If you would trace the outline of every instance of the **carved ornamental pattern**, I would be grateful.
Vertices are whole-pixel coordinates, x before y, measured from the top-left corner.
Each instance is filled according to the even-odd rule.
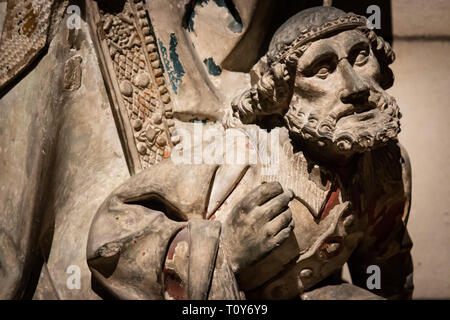
[[[4,24],[4,28],[1,36],[0,49],[0,88],[4,86],[8,83],[25,68],[30,64],[37,55],[46,45],[50,22],[50,18],[53,1],[14,0],[7,1],[7,15]]]
[[[122,12],[108,11],[91,1],[93,14],[96,26],[100,52],[103,59],[103,71],[106,76],[105,80],[110,87],[111,98],[119,125],[130,170],[133,173],[157,163],[170,156],[171,148],[179,142],[180,138],[174,135],[175,125],[173,119],[171,100],[164,76],[164,71],[158,50],[157,44],[148,14],[145,8],[145,2],[139,0],[125,1]]]

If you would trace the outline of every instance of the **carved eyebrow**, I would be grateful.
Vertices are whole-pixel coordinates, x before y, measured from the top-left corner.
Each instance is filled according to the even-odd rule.
[[[335,49],[327,44],[322,45],[317,47],[311,48],[305,52],[305,53],[299,60],[298,67],[300,71],[306,70],[307,69],[324,60],[326,60],[329,58],[337,58],[337,54]]]
[[[365,49],[369,49],[370,47],[369,41],[367,40],[359,40],[351,46],[350,50],[348,50],[347,54],[348,56],[353,53],[354,50]]]

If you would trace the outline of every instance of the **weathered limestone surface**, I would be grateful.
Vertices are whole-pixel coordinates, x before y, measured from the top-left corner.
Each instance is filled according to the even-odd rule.
[[[87,0],[81,29],[69,29],[64,20],[39,41],[51,43],[41,60],[3,96],[0,105],[0,158],[4,165],[0,203],[0,277],[2,298],[69,299],[288,299],[300,296],[305,299],[364,298],[410,299],[413,288],[410,238],[406,229],[411,201],[411,173],[408,155],[397,139],[401,114],[394,98],[384,91],[392,86],[393,76],[389,66],[395,58],[391,46],[366,27],[365,18],[330,7],[314,7],[296,14],[277,30],[265,55],[259,57],[266,19],[275,4],[261,1],[183,1],[167,4],[160,1],[126,0],[114,2]],[[221,134],[235,133],[243,142],[243,152],[256,152],[257,162],[231,163],[176,163],[173,152],[189,153],[193,145],[179,133],[197,131],[196,119],[202,119],[201,129],[218,129]],[[364,291],[367,265],[377,264],[383,270],[381,287],[369,294]],[[347,262],[354,285],[344,285],[337,275]],[[218,142],[200,133],[198,144],[212,151]],[[267,152],[277,158],[268,172],[263,157]],[[239,146],[237,142],[217,151],[219,155]],[[269,139],[277,142],[268,147],[258,142]],[[43,10],[42,20],[51,15]]]
[[[106,195],[129,175],[99,68],[87,25],[83,22],[83,26],[73,44],[67,43],[68,29],[63,25],[50,46],[48,53],[39,63],[33,71],[0,100],[1,124],[2,193],[2,226],[16,244],[19,254],[19,268],[28,255],[37,253],[39,248],[48,259],[42,271],[35,298],[48,298],[52,295],[60,299],[81,298],[96,298],[90,287],[90,273],[86,264],[85,248],[91,220],[97,208]],[[65,272],[71,264],[81,267],[81,290],[69,290],[65,284],[69,275]],[[33,236],[36,240],[39,225],[43,228],[38,241],[29,241]],[[64,67],[74,62],[74,67]],[[23,175],[24,181],[16,181]],[[19,231],[14,225],[22,227]]]

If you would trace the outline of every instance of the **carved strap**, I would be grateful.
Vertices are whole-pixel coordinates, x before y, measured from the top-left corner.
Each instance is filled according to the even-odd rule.
[[[188,226],[190,233],[189,262],[188,277],[188,298],[195,300],[203,300],[207,299],[210,286],[216,262],[216,258],[219,247],[219,239],[221,228],[221,223],[217,221],[212,221],[197,219],[196,220],[190,221]]]
[[[199,300],[203,300],[207,299],[216,263],[216,258],[219,246],[219,239],[221,227],[220,222],[197,219],[188,223],[188,227],[181,230],[174,238],[169,246],[163,271],[165,288],[165,296],[170,299],[183,300],[188,299]]]

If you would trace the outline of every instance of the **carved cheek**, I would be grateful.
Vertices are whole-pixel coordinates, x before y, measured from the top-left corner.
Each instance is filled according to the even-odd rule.
[[[295,90],[294,97],[296,97],[296,101],[294,101],[304,107],[308,106],[313,113],[317,116],[321,114],[325,115],[329,113],[333,108],[338,100],[336,94],[335,95],[336,90],[334,86],[327,85],[326,80],[307,78],[302,81],[297,83]]]
[[[295,93],[303,99],[307,100],[311,102],[319,102],[325,100],[329,100],[333,95],[333,85],[334,81],[330,78],[331,74],[328,79],[320,79],[316,77],[309,77],[297,76],[295,82]]]

